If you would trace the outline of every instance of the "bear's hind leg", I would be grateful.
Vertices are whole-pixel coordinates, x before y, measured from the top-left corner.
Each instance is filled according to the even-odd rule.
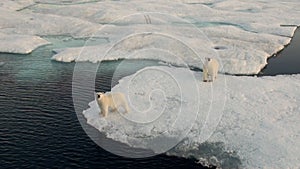
[[[203,77],[201,78],[203,78],[203,82],[205,82],[209,81],[208,76],[208,71],[206,67],[204,65],[203,70],[203,74],[202,72]]]
[[[216,70],[214,73],[214,80],[218,79],[217,78],[218,71]]]
[[[217,73],[216,72],[212,72],[214,73],[211,75],[211,82],[215,81],[217,77]]]
[[[210,73],[208,76],[208,82],[213,82],[213,77]]]
[[[112,110],[112,112],[117,112],[118,110],[116,106],[114,104],[111,108]]]
[[[123,103],[125,104],[125,113],[129,113],[130,110],[127,103]]]

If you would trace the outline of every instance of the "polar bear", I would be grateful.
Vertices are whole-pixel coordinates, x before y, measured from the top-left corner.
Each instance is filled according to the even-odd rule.
[[[205,61],[203,67],[203,81],[206,82],[210,82],[214,81],[217,77],[219,67],[219,63],[218,63],[217,59],[209,58],[205,58]]]
[[[121,107],[124,109],[125,113],[128,113],[129,111],[128,105],[124,95],[123,93],[115,92],[114,93],[112,92],[106,93],[101,92],[97,93],[97,102],[99,106],[104,117],[107,117],[107,115],[110,108],[113,112],[120,110],[118,109]]]

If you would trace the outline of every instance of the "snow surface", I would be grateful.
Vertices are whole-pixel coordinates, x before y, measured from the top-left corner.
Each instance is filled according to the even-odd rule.
[[[71,17],[59,16],[50,14],[32,13],[34,12],[14,11],[0,8],[0,22],[1,32],[9,34],[33,35],[41,36],[52,35],[71,35],[74,37],[82,37],[89,36],[98,29],[100,28],[100,25],[91,23],[77,18]]]
[[[88,123],[107,135],[108,137],[135,147],[151,149],[158,153],[164,150],[160,142],[153,142],[157,136],[171,139],[186,139],[168,153],[172,155],[197,158],[203,164],[212,164],[224,168],[300,168],[300,128],[299,124],[300,118],[300,75],[268,77],[240,77],[220,75],[214,83],[205,83],[201,81],[202,77],[201,72],[193,72],[188,69],[162,66],[160,67],[147,67],[130,76],[121,79],[119,84],[113,87],[112,91],[121,91],[125,93],[130,103],[131,112],[127,114],[109,113],[107,119],[100,116],[100,110],[95,100],[89,104],[90,108],[83,112]],[[173,146],[173,142],[169,142],[169,149]]]
[[[16,11],[21,10],[25,8],[34,4],[33,0],[16,0],[18,1],[10,0],[2,0],[0,3],[0,8],[2,8]]]

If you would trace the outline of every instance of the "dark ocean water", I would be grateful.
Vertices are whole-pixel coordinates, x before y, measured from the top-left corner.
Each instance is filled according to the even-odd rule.
[[[261,75],[266,76],[270,76],[286,74],[299,74],[300,72],[300,30],[299,27],[296,31],[294,36],[290,45],[289,45],[275,56],[271,57],[268,61],[268,65],[262,70]]]
[[[33,54],[27,55],[0,54],[0,61],[5,63],[0,68],[0,152],[0,168],[100,168],[127,169],[131,168],[135,169],[144,168],[154,169],[173,168],[202,168],[195,160],[159,155],[154,157],[142,159],[135,159],[120,157],[112,154],[104,150],[94,143],[84,131],[81,126],[74,110],[72,96],[72,80],[74,64],[60,63],[49,60],[52,54],[51,47],[46,46],[34,51]],[[96,83],[97,91],[106,91],[110,90],[112,73],[119,63],[117,62],[106,62],[100,65]],[[124,75],[133,73],[139,69],[148,65],[156,65],[159,63],[152,61],[129,61],[126,63],[130,69],[123,71]],[[81,63],[87,66],[92,63]],[[98,137],[104,137],[100,132]],[[89,130],[95,130],[91,126]]]

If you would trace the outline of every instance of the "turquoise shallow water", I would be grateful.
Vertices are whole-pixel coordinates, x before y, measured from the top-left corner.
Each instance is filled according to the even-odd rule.
[[[160,155],[154,157],[143,159],[133,159],[116,156],[104,150],[95,144],[87,135],[81,127],[74,110],[72,98],[72,80],[74,63],[61,63],[50,60],[53,46],[47,46],[39,49],[28,55],[24,55],[0,54],[0,61],[5,63],[0,68],[0,146],[0,160],[1,168],[108,168],[121,169],[131,168],[135,169],[142,168],[158,169],[167,168],[203,168],[198,164],[196,164],[194,160]],[[118,78],[134,72],[143,67],[150,65],[157,65],[158,63],[154,61],[117,61],[115,62],[104,62],[99,68],[96,83],[97,88],[96,91],[106,91],[110,90],[111,84],[115,84]],[[115,68],[122,62],[128,68],[118,75],[115,81],[111,83],[111,77]],[[93,128],[89,126],[89,130],[99,134],[93,136],[111,142]],[[92,99],[88,93],[82,96],[83,100],[88,101]],[[92,63],[81,63],[87,66]],[[87,109],[87,105],[81,109]]]

